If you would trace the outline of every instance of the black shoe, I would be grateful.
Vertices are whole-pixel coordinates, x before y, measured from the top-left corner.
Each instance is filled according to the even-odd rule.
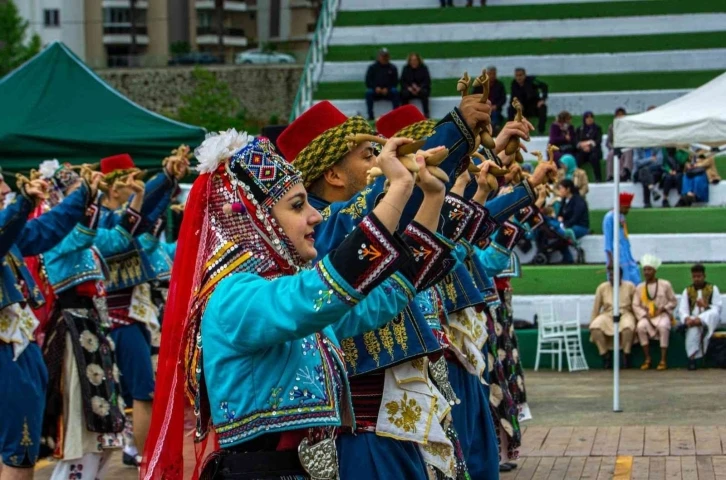
[[[688,369],[689,371],[693,371],[697,370],[697,366],[696,361],[695,359],[689,359],[688,364]]]
[[[140,466],[140,463],[141,457],[137,455],[138,456],[133,456],[125,452],[123,452],[122,463],[127,466],[134,467],[136,468]]]
[[[601,356],[603,363],[603,369],[607,370],[612,369],[612,357],[611,352],[607,352],[606,354],[601,355]]]
[[[657,190],[653,189],[652,191],[651,189],[651,193],[653,200],[657,201],[661,199],[662,197],[662,196]]]
[[[500,473],[504,473],[512,471],[512,467],[505,463],[506,464],[501,464],[499,465],[499,469]]]
[[[518,465],[514,462],[508,462],[503,465],[505,465],[509,466],[513,470],[517,469]]]
[[[623,354],[621,358],[622,358],[621,364],[623,369],[629,369],[631,365],[631,355],[629,354]]]
[[[662,203],[663,208],[669,208],[671,206],[667,198],[664,198],[663,202]]]

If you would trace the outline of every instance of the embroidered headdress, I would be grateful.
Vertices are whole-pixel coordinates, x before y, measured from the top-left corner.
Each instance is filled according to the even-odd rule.
[[[347,117],[327,100],[316,104],[299,117],[292,123],[278,136],[277,143],[280,151],[287,160],[294,163],[301,173],[306,188],[322,176],[325,171],[341,160],[350,151],[346,137],[353,134],[373,134],[372,128],[362,116]]]
[[[191,477],[183,473],[182,450],[185,406],[194,403],[197,420],[198,441],[197,460],[203,457],[210,417],[203,381],[199,327],[207,302],[219,282],[233,273],[248,272],[268,278],[291,274],[305,265],[271,214],[271,208],[294,186],[303,180],[297,169],[277,154],[269,141],[231,130],[207,138],[195,152],[201,174],[194,184],[189,195],[180,234],[165,313],[170,328],[165,330],[162,340],[152,423],[147,444],[142,479],[178,479]],[[185,404],[184,396],[191,401]]]
[[[376,128],[379,134],[387,138],[400,137],[411,138],[415,140],[420,140],[432,135],[437,121],[427,119],[415,105],[408,104],[400,107],[391,111],[380,117],[376,123]]]
[[[51,185],[51,190],[49,194],[48,202],[51,207],[55,206],[62,201],[68,188],[76,183],[81,177],[72,169],[71,165],[66,163],[60,164],[58,160],[54,159],[52,160],[46,160],[41,163],[38,170],[42,179],[48,181]]]

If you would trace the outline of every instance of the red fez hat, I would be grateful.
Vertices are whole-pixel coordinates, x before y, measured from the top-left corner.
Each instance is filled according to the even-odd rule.
[[[635,195],[633,193],[627,192],[621,192],[619,196],[619,203],[621,207],[630,207],[632,203],[633,199]]]
[[[100,162],[100,170],[105,175],[117,170],[127,170],[136,168],[131,156],[125,153],[103,158]]]
[[[392,138],[396,133],[409,126],[421,121],[425,121],[427,119],[416,106],[409,104],[395,109],[380,117],[376,123],[376,128],[379,134],[387,138]]]
[[[281,133],[277,139],[277,147],[287,161],[293,162],[300,152],[316,138],[328,130],[345,123],[349,118],[328,101],[323,101],[314,105],[293,122]]]

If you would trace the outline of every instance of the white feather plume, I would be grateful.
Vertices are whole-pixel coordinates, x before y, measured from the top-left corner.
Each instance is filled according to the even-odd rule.
[[[39,167],[39,173],[41,174],[42,178],[47,180],[52,178],[55,173],[60,167],[59,161],[56,158],[51,160],[46,160],[41,163]]]
[[[195,156],[199,163],[197,170],[201,173],[210,173],[216,170],[220,163],[230,157],[236,152],[249,143],[253,137],[244,132],[238,132],[233,128],[226,131],[217,133],[211,133],[207,135],[203,143],[195,149]]]

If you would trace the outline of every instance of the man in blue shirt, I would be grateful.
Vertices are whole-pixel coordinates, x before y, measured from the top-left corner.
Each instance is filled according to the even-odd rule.
[[[620,207],[620,215],[619,252],[620,266],[623,272],[623,280],[631,281],[634,285],[638,285],[641,281],[640,272],[637,263],[632,254],[629,240],[627,224],[625,218],[629,212],[634,196],[634,194],[627,192],[621,192],[619,197]],[[605,242],[604,246],[607,265],[610,268],[613,264],[613,233],[614,211],[610,210],[605,216],[603,220],[602,226]]]

